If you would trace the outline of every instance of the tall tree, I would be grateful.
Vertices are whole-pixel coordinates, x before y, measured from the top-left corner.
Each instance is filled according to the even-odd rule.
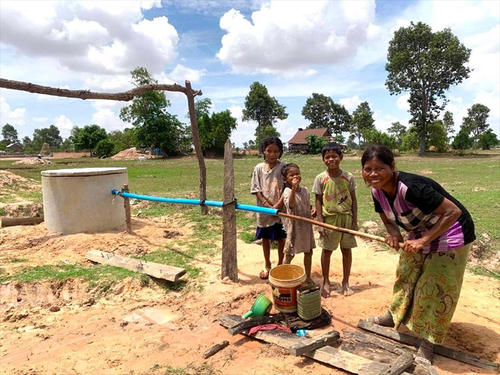
[[[245,121],[252,120],[257,121],[257,127],[255,132],[256,138],[256,144],[259,145],[266,138],[272,136],[279,136],[279,133],[275,129],[274,125],[278,119],[283,120],[289,116],[285,111],[286,107],[279,104],[277,100],[269,95],[266,87],[258,82],[254,82],[250,87],[249,93],[246,97],[242,120]]]
[[[212,107],[212,103],[211,99],[207,98],[206,98],[195,101],[195,110],[196,116],[198,119],[204,114],[205,114],[209,115]]]
[[[314,93],[307,99],[305,104],[302,110],[302,114],[306,119],[310,121],[308,128],[329,128],[332,121],[332,114],[333,100],[329,97],[322,94]]]
[[[136,130],[136,135],[137,139],[143,146],[161,149],[165,155],[175,155],[185,151],[186,142],[186,128],[175,116],[169,113],[166,109],[170,104],[166,98],[164,92],[156,91],[149,91],[135,97],[130,105],[121,109],[120,118],[124,121],[132,123]],[[157,84],[157,81],[152,78],[146,68],[139,67],[131,72],[133,83],[136,87],[149,84]]]
[[[7,123],[2,128],[2,135],[4,144],[7,145],[14,143],[18,143],[19,142],[18,137],[18,133],[16,129],[11,125]]]
[[[476,144],[479,139],[480,135],[486,131],[489,127],[487,120],[489,116],[490,109],[486,106],[482,104],[476,103],[470,108],[468,110],[467,116],[463,118],[462,124],[462,128],[466,131],[470,133],[475,144]]]
[[[450,111],[446,111],[444,114],[443,119],[443,124],[445,125],[446,129],[448,135],[452,134],[455,132],[454,127],[454,122],[453,115]]]
[[[373,113],[370,108],[369,104],[366,101],[359,104],[355,111],[353,112],[351,125],[350,132],[355,135],[358,139],[358,144],[361,148],[361,138],[365,129],[375,128],[374,124]]]
[[[435,120],[446,103],[445,91],[452,85],[460,83],[469,76],[470,69],[465,65],[469,60],[470,52],[449,29],[433,33],[429,26],[419,21],[416,25],[412,22],[410,26],[401,28],[395,32],[388,49],[388,62],[385,67],[388,73],[386,85],[391,95],[409,91],[410,95],[409,101],[411,118],[410,122],[416,126],[419,138],[419,154],[423,154],[425,150],[427,131],[427,126]]]
[[[88,125],[79,130],[77,136],[73,139],[73,143],[74,143],[77,150],[88,150],[91,155],[95,148],[100,141],[107,138],[107,134],[105,130],[97,125],[93,124],[94,125]]]
[[[213,113],[210,117],[208,114],[202,114],[198,121],[198,125],[202,150],[205,156],[210,155],[224,155],[224,146],[231,133],[237,126],[237,120],[231,116],[230,110],[217,113]]]
[[[349,131],[352,120],[352,117],[344,106],[340,104],[333,102],[332,109],[332,120],[331,124],[329,128],[331,134],[336,134],[337,138],[342,137],[342,132],[346,132]]]
[[[393,122],[389,128],[387,130],[388,134],[393,136],[396,140],[396,144],[399,148],[403,142],[403,138],[406,132],[406,127],[399,122]]]
[[[47,143],[51,149],[55,149],[61,145],[63,141],[58,128],[54,125],[50,125],[50,127],[48,128],[35,129],[33,135],[33,140],[32,142],[34,150],[40,150],[44,143]]]

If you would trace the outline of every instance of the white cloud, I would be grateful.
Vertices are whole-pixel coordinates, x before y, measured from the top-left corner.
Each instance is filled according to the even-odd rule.
[[[224,14],[220,20],[220,27],[227,32],[222,39],[222,46],[217,55],[221,61],[232,66],[234,71],[257,71],[267,73],[287,71],[315,65],[333,64],[342,62],[356,54],[356,49],[367,40],[370,26],[375,14],[375,2],[325,1],[304,2],[292,1],[272,1],[268,4],[264,4],[261,9],[252,13],[251,21],[245,18],[239,11],[232,9]]]
[[[242,121],[242,115],[243,107],[239,106],[231,106],[229,109],[231,113],[231,116],[237,119],[237,127],[233,131],[230,138],[232,143],[234,143],[237,147],[241,147],[244,142],[255,139],[255,135],[256,121]]]
[[[340,99],[340,104],[344,105],[344,106],[348,111],[352,113],[357,107],[361,102],[361,100],[358,95],[352,96],[354,97]]]
[[[400,95],[397,100],[397,107],[402,110],[405,111],[409,111],[410,107],[408,101],[410,97],[410,96],[409,92],[408,94]]]
[[[54,124],[59,130],[62,138],[66,138],[70,136],[71,134],[71,129],[73,128],[73,124],[71,120],[69,118],[64,115],[59,115],[56,119]]]
[[[408,128],[408,119],[406,118],[403,119],[387,113],[378,110],[374,112],[373,117],[375,121],[375,125],[376,129],[383,132],[387,132],[387,129],[395,122],[400,122],[400,123]]]
[[[193,83],[199,82],[202,76],[205,75],[206,71],[205,69],[201,70],[192,69],[182,65],[178,64],[172,71],[172,72],[167,75],[171,80],[179,84],[184,86],[185,79]]]
[[[36,58],[44,57],[74,72],[104,74],[127,73],[137,66],[145,66],[153,73],[161,71],[165,65],[173,61],[177,55],[178,34],[166,17],[158,17],[151,20],[145,20],[141,10],[155,6],[159,6],[161,2],[113,1],[36,1],[32,2],[18,1],[1,1],[0,22],[2,26],[0,41],[14,50],[17,55],[24,55]]]
[[[46,123],[48,121],[48,117],[34,117],[31,119],[35,122],[42,123]]]
[[[24,108],[18,108],[12,109],[5,99],[6,98],[0,97],[0,122],[1,126],[2,126],[8,123],[15,127],[21,127],[25,125],[26,121],[25,117],[26,109]]]

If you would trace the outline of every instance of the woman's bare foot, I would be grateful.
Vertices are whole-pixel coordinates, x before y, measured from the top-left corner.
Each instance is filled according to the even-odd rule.
[[[330,296],[330,290],[331,286],[329,282],[323,282],[322,286],[321,287],[321,293],[322,297],[327,298]]]
[[[348,283],[347,282],[342,284],[342,292],[344,296],[349,296],[353,294],[354,294],[354,292],[350,287]]]

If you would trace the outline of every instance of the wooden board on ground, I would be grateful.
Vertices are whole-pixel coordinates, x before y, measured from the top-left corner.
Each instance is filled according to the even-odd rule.
[[[434,353],[465,363],[471,364],[478,367],[493,370],[499,370],[499,363],[483,360],[473,354],[467,353],[437,344],[434,347]],[[420,338],[406,334],[398,332],[393,329],[375,324],[361,319],[358,323],[358,327],[363,329],[397,341],[399,342],[417,347],[420,345]]]
[[[6,227],[24,225],[36,225],[41,223],[45,220],[43,216],[39,217],[0,217],[0,227]]]
[[[355,374],[374,375],[379,374],[387,369],[387,365],[367,359],[345,351],[327,345],[314,350],[303,353],[303,355],[318,361],[332,366]],[[312,339],[302,337],[281,331],[276,330],[274,331],[258,331],[253,337],[265,342],[275,344],[289,350],[293,347],[305,346],[312,345],[315,341]],[[238,315],[223,315],[219,317],[220,323],[227,328],[232,327],[244,320]],[[243,334],[248,336],[247,332]]]
[[[186,273],[185,269],[162,264],[135,259],[97,250],[91,250],[86,253],[86,258],[93,262],[124,268],[133,271],[150,275],[156,278],[164,279],[173,282],[177,281],[180,277]]]

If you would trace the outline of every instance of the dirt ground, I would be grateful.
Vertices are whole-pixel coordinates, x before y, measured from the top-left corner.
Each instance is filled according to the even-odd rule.
[[[238,241],[239,283],[220,280],[220,257],[199,265],[204,271],[198,284],[178,292],[168,292],[153,283],[143,287],[137,280],[125,279],[102,296],[83,281],[21,283],[13,282],[0,283],[0,374],[165,374],[168,367],[192,369],[190,373],[251,374],[341,374],[345,373],[304,357],[293,357],[281,348],[238,335],[232,336],[216,320],[222,314],[241,314],[248,311],[258,293],[264,293],[271,299],[271,287],[257,277],[263,262],[260,246]],[[137,218],[133,220],[134,235],[121,231],[97,234],[62,235],[48,231],[44,225],[0,228],[0,267],[6,272],[12,272],[14,267],[22,267],[23,263],[5,262],[9,259],[25,259],[29,265],[86,263],[84,256],[87,250],[96,249],[126,255],[146,253],[157,246],[179,243],[193,234],[193,228],[181,226],[174,218],[159,217],[152,220]],[[381,249],[378,245],[358,240],[359,247],[354,250],[351,284],[355,294],[347,298],[334,291],[330,298],[322,300],[322,306],[331,313],[333,330],[354,329],[359,319],[382,313],[389,303],[397,258],[396,254]],[[471,274],[467,271],[461,297],[445,344],[492,361],[500,361],[500,285],[495,279]],[[436,355],[435,365],[440,374],[474,374],[491,372]],[[340,251],[332,256],[332,273],[338,290],[342,272]],[[205,361],[202,356],[206,349],[227,339],[231,345]],[[313,266],[313,279],[320,281],[320,252],[315,251]],[[165,238],[165,230],[180,235]],[[208,367],[216,372],[201,372]],[[295,263],[301,263],[300,255]]]

